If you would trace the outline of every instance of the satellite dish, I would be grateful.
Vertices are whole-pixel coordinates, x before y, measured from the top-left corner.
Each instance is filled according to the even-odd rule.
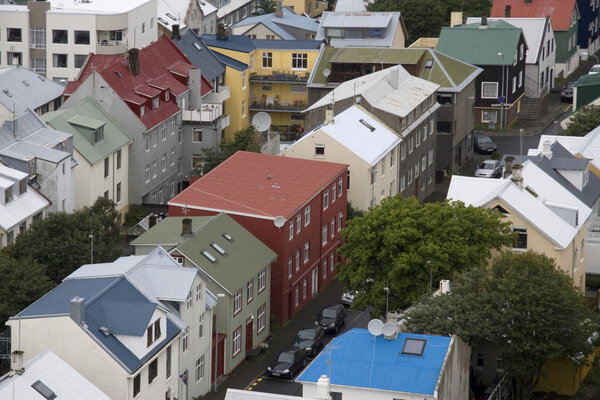
[[[256,114],[255,114],[252,120],[252,124],[257,131],[262,132],[266,131],[268,130],[270,126],[272,121],[270,115],[264,112],[260,112]]]
[[[274,224],[277,228],[281,228],[285,223],[285,218],[282,216],[276,216],[274,220]]]
[[[372,319],[368,324],[368,332],[374,336],[378,336],[382,334],[383,333],[382,329],[384,325],[384,324],[381,320],[377,319]]]
[[[325,68],[322,73],[323,73],[323,74],[326,78],[330,76],[331,72],[332,71],[328,68]]]
[[[393,336],[397,331],[396,325],[394,323],[388,322],[389,323],[385,323],[382,327],[382,332],[384,336],[389,337]]]

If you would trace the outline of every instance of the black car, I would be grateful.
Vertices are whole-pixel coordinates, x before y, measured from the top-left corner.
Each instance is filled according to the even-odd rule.
[[[302,348],[292,347],[281,352],[276,359],[275,358],[267,369],[268,375],[274,377],[290,379],[306,365],[306,351]]]
[[[561,102],[565,102],[572,103],[573,99],[573,86],[577,83],[576,79],[575,81],[571,81],[565,84],[561,87]]]
[[[337,304],[323,309],[317,315],[317,325],[322,326],[327,334],[332,332],[337,333],[339,329],[345,322],[346,313],[345,308],[342,304]]]
[[[497,148],[495,144],[488,135],[482,132],[476,132],[475,135],[474,149],[477,153],[484,154],[490,154],[496,151]]]
[[[307,357],[312,357],[316,356],[319,350],[323,347],[324,343],[324,329],[320,326],[312,326],[314,327],[305,328],[299,331],[297,335],[293,345],[296,347],[305,349]]]

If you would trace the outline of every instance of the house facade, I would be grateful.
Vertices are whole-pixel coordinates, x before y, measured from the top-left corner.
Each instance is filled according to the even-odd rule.
[[[600,47],[600,5],[595,1],[577,0],[577,6],[579,11],[578,30],[578,43],[579,49],[590,54],[595,54]]]
[[[315,295],[324,289],[335,276],[334,265],[340,261],[335,251],[341,244],[339,233],[346,223],[347,189],[347,165],[305,160],[240,151],[209,172],[169,202],[169,216],[204,216],[225,212],[277,254],[277,260],[271,264],[271,310],[283,324]]]
[[[145,254],[151,251],[158,245],[163,246],[182,266],[197,268],[208,289],[217,296],[218,302],[214,310],[213,335],[213,367],[216,371],[216,377],[229,374],[243,361],[250,352],[266,340],[270,334],[270,284],[271,270],[270,265],[276,257],[275,253],[226,214],[221,213],[211,217],[168,217],[132,242],[138,255]]]
[[[477,77],[474,110],[474,115],[475,124],[505,127],[519,118],[521,104],[525,91],[525,58],[528,48],[522,30],[503,21],[494,21],[488,22],[484,17],[479,23],[460,25],[449,28],[442,28],[436,50],[447,55],[479,67],[483,69],[482,73]]]
[[[120,3],[108,0],[81,2],[68,4],[59,0],[39,2],[31,2],[26,5],[6,4],[0,6],[0,19],[11,22],[6,25],[7,34],[0,37],[0,66],[13,65],[20,65],[65,85],[68,81],[76,78],[89,53],[106,54],[120,54],[126,52],[129,47],[145,47],[157,39],[157,0],[134,0]]]

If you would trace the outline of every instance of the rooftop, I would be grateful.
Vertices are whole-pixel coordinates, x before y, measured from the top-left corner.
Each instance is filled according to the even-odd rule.
[[[312,32],[316,34],[319,25],[318,21],[302,15],[298,15],[293,11],[287,7],[282,7],[282,17],[277,17],[275,13],[266,14],[245,18],[232,26],[236,33],[245,34],[243,29],[248,30],[260,24],[273,32],[283,40],[304,39],[305,32]],[[297,32],[297,30],[303,31],[299,34]],[[303,36],[300,39],[297,35]]]
[[[206,46],[200,37],[192,30],[188,30],[180,37],[182,38],[173,41],[187,57],[193,65],[200,68],[202,76],[206,77],[207,80],[212,81],[225,72],[225,68],[214,53]]]
[[[6,204],[0,204],[0,229],[6,232],[14,228],[23,221],[43,211],[50,203],[46,198],[30,187],[28,187],[25,193],[19,195],[18,189],[13,191],[13,200]],[[29,176],[22,172],[4,165],[0,164],[0,189],[5,189],[16,184],[20,181],[27,178]]]
[[[201,36],[205,44],[210,47],[221,48],[241,52],[249,53],[257,49],[290,50],[298,49],[299,50],[318,50],[322,42],[317,40],[286,40],[264,39],[251,39],[244,35],[230,35],[224,39],[220,39],[214,34],[205,34]]]
[[[283,216],[286,220],[347,169],[348,165],[276,156],[257,153],[239,151],[170,200],[168,204],[174,206],[203,209],[214,211],[222,211],[232,214],[246,215],[271,220],[278,216]]]
[[[96,0],[87,2],[83,2],[74,0],[48,0],[51,4],[51,10],[48,12],[73,13],[83,13],[106,14],[119,14],[131,11],[143,5],[151,2],[153,0],[130,0],[126,1],[118,0]]]
[[[500,18],[505,16],[505,6],[511,6],[510,13],[511,17],[524,18],[543,18],[550,16],[554,31],[565,31],[569,29],[571,25],[571,18],[576,6],[576,0],[536,0],[531,2],[508,0],[494,0],[490,12],[490,16]]]
[[[18,67],[6,67],[0,68],[0,103],[9,110],[12,114],[13,110],[16,115],[21,115],[28,108],[35,109],[60,97],[64,90],[63,86],[53,81],[35,73],[26,68]]]

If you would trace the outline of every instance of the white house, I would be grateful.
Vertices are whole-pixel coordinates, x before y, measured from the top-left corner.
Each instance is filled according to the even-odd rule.
[[[52,350],[113,399],[137,398],[141,400],[163,398],[182,398],[186,390],[195,397],[206,393],[210,387],[210,337],[203,332],[210,332],[211,314],[209,306],[215,302],[195,269],[182,267],[160,247],[145,256],[122,257],[112,263],[84,265],[68,277],[58,286],[8,321],[12,334],[11,349],[24,351],[25,358],[46,349]],[[187,375],[187,387],[182,380]]]
[[[0,398],[7,399],[29,400],[52,399],[57,398],[63,400],[111,400],[108,396],[49,349],[31,359],[27,363],[22,363],[23,354],[19,352],[12,353],[10,372],[0,378]]]

